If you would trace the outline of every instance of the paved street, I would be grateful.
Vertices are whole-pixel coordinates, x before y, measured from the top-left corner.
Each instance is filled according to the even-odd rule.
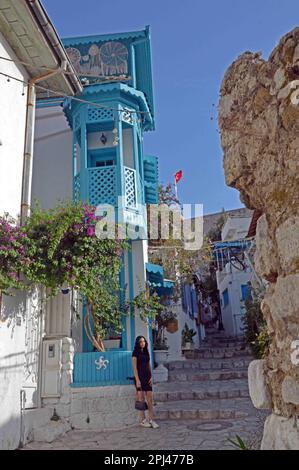
[[[32,443],[26,446],[24,450],[81,450],[85,449],[112,450],[139,450],[143,449],[148,450],[218,450],[233,449],[234,447],[227,439],[234,439],[237,434],[245,441],[250,448],[258,449],[261,437],[264,417],[264,414],[256,412],[255,416],[251,416],[240,420],[219,420],[209,421],[189,420],[176,422],[172,420],[166,421],[162,421],[160,429],[146,429],[135,426],[122,431],[112,432],[72,431],[52,443]]]

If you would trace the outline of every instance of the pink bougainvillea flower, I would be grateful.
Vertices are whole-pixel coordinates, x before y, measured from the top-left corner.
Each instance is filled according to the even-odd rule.
[[[95,235],[95,231],[94,227],[88,227],[87,231],[87,235],[89,236],[93,236]]]

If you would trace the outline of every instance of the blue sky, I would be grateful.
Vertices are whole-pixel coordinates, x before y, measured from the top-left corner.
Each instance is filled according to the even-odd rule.
[[[241,206],[237,190],[226,187],[222,165],[222,154],[217,127],[217,108],[220,84],[225,70],[236,57],[246,50],[261,51],[266,58],[282,35],[298,25],[299,13],[299,0],[149,0],[42,0],[61,37],[108,33],[142,29],[147,25],[151,25],[153,70],[156,116],[156,131],[145,135],[145,152],[159,156],[160,178],[162,182],[173,181],[173,173],[182,168],[184,175],[178,186],[179,196],[183,203],[204,203],[204,214],[216,212],[222,209],[233,209]]]

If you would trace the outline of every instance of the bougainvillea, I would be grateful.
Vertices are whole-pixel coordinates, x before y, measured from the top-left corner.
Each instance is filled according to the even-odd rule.
[[[17,226],[16,221],[6,213],[5,216],[0,218],[0,290],[6,294],[10,288],[24,288],[24,285],[20,278],[20,275],[23,268],[30,263],[26,247],[27,236],[23,229]]]
[[[78,291],[86,305],[87,312],[85,326],[88,336],[96,348],[103,349],[102,341],[107,330],[121,331],[122,320],[123,316],[134,312],[136,308],[143,318],[150,318],[155,316],[156,305],[142,293],[130,302],[123,301],[125,295],[120,286],[119,280],[124,250],[128,249],[127,241],[116,239],[100,238],[96,237],[96,224],[101,218],[95,215],[95,208],[86,204],[70,204],[45,211],[37,207],[33,211],[23,227],[17,227],[16,223],[7,216],[0,219],[0,290],[7,290],[13,288],[24,288],[33,283],[47,288],[48,295],[53,296],[58,294],[62,288],[74,289]],[[21,277],[26,280],[26,285],[21,281]]]

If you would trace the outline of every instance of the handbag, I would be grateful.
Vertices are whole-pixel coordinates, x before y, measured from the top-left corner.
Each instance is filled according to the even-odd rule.
[[[135,403],[135,409],[140,411],[144,411],[148,409],[148,406],[146,402],[144,401],[136,400]]]

